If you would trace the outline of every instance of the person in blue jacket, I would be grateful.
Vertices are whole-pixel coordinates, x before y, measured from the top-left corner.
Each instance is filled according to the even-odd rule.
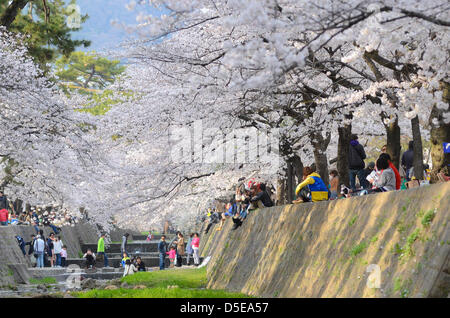
[[[308,167],[304,167],[303,171],[303,175],[304,181],[297,186],[296,191],[296,195],[300,195],[299,194],[303,188],[307,187],[311,194],[309,198],[309,196],[301,195],[301,200],[293,201],[296,203],[303,201],[304,202],[310,201],[315,202],[324,200],[328,200],[328,189],[327,187],[321,178],[320,175],[315,172],[313,172],[312,168]]]
[[[167,248],[165,240],[165,235],[162,235],[161,238],[160,242],[158,244],[159,260],[159,264],[160,270],[164,270],[165,266],[165,258],[167,250]]]

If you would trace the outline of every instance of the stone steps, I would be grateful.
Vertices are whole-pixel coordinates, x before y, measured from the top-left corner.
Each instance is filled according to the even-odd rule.
[[[146,267],[159,267],[159,256],[141,256],[141,258],[144,263]],[[118,268],[121,267],[121,262],[122,258],[114,257],[115,258],[109,257],[108,258],[108,263],[110,267]],[[70,258],[65,261],[69,265],[74,264],[80,266],[81,268],[85,266],[85,259],[75,258],[70,259]],[[170,261],[168,257],[165,258],[165,263],[166,267],[170,265]],[[181,264],[186,265],[186,256],[182,257],[183,263]],[[193,264],[193,259],[191,256],[190,263]],[[200,261],[204,260],[200,257]],[[97,265],[101,266],[104,264],[99,264]],[[109,256],[108,253],[107,256]]]

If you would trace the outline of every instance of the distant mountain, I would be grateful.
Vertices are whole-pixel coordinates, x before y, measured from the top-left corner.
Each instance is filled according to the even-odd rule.
[[[92,51],[90,50],[100,51],[113,48],[132,35],[127,34],[127,32],[120,27],[112,26],[111,22],[115,20],[128,25],[132,25],[136,24],[136,17],[139,12],[133,11],[129,11],[125,6],[132,1],[129,0],[77,0],[77,4],[80,8],[83,15],[88,14],[89,18],[82,26],[80,31],[73,33],[74,39],[84,39],[91,40],[93,44],[88,48],[80,48],[85,51]],[[145,8],[148,13],[158,14],[158,11],[149,9],[148,5],[145,7],[139,7],[140,11]]]

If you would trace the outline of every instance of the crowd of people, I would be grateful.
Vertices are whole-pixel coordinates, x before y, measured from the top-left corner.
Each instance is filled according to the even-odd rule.
[[[73,226],[80,221],[79,219],[71,214],[68,210],[57,207],[30,207],[29,211],[16,211],[14,204],[8,201],[6,197],[2,191],[0,191],[0,226],[17,225],[32,225],[35,229],[37,235],[39,232],[39,227],[50,227],[55,234],[59,234],[63,226]]]
[[[317,171],[315,165],[303,167],[302,180],[295,189],[296,199],[291,203],[315,202],[327,200],[334,200],[359,195],[365,195],[373,193],[399,190],[414,186],[429,184],[430,178],[429,166],[424,164],[424,181],[415,180],[413,164],[414,153],[412,140],[409,144],[408,150],[403,153],[401,160],[400,173],[394,165],[385,145],[381,148],[381,152],[376,162],[365,163],[366,155],[364,148],[358,141],[358,136],[353,134],[350,141],[348,157],[348,167],[349,185],[340,185],[338,172],[335,168],[330,170],[328,186],[323,180]],[[250,211],[258,208],[274,206],[274,201],[267,190],[266,184],[262,182],[256,182],[253,178],[244,183],[245,178],[240,178],[235,193],[224,208],[210,207],[200,221],[207,223],[205,233],[206,235],[214,224],[219,224],[216,230],[220,231],[227,219],[231,218],[234,224],[232,229],[236,230],[243,222]],[[410,184],[413,179],[416,183]]]
[[[200,238],[198,233],[191,233],[187,242],[185,240],[183,234],[178,230],[174,239],[169,243],[166,242],[166,236],[162,235],[160,242],[158,244],[159,262],[159,266],[160,270],[165,270],[165,259],[168,255],[170,262],[169,268],[173,268],[174,266],[181,267],[182,265],[182,257],[186,255],[186,265],[191,265],[190,260],[193,256],[193,265],[197,267],[200,263],[199,253],[198,252],[199,248]]]
[[[32,264],[39,268],[46,267],[66,267],[67,265],[66,261],[67,257],[67,247],[63,243],[60,236],[55,235],[55,233],[50,233],[46,239],[44,235],[43,230],[39,230],[37,235],[32,234],[29,241],[26,241],[18,235],[15,236],[23,255],[29,257]],[[29,246],[27,252],[25,246]]]

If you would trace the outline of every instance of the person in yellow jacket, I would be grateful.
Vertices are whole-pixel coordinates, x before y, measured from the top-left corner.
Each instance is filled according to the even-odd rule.
[[[311,194],[311,198],[308,198],[305,194],[300,194],[301,198],[297,200],[293,201],[293,203],[297,203],[310,201],[315,202],[324,200],[328,200],[328,189],[322,180],[319,174],[315,172],[309,167],[304,167],[303,172],[303,176],[304,180],[297,187],[295,192],[297,197],[303,188],[308,187]]]

